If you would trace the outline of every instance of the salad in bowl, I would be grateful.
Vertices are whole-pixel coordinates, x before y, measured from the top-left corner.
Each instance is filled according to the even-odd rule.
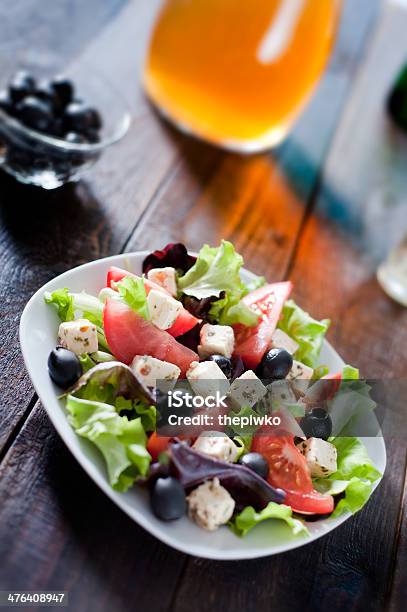
[[[124,493],[138,488],[147,494],[153,519],[173,524],[186,517],[204,533],[227,529],[237,536],[244,536],[260,523],[283,521],[294,537],[305,536],[317,518],[338,517],[360,510],[381,477],[361,439],[344,432],[352,413],[341,408],[346,392],[361,397],[370,411],[375,406],[362,388],[358,370],[349,365],[331,372],[320,357],[330,320],[317,321],[291,299],[292,282],[267,283],[264,278],[242,273],[243,260],[230,242],[224,241],[217,247],[203,246],[197,255],[190,254],[182,244],[172,244],[144,256],[141,273],[113,265],[106,265],[105,281],[97,294],[62,287],[44,292],[46,307],[55,309],[60,319],[54,346],[48,357],[48,371],[63,404],[66,418],[76,435],[92,444],[104,461],[105,476],[114,492]]]

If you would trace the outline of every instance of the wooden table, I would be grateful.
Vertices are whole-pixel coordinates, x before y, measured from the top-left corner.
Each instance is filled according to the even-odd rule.
[[[214,562],[186,556],[163,545],[130,520],[107,499],[80,468],[56,434],[36,396],[24,368],[18,341],[18,319],[28,298],[45,282],[73,266],[115,253],[157,247],[175,239],[197,249],[205,240],[215,245],[222,237],[232,240],[250,268],[272,280],[291,278],[295,284],[295,298],[317,317],[330,316],[333,322],[328,336],[345,360],[358,366],[367,377],[406,377],[407,312],[384,296],[374,277],[377,263],[406,230],[407,142],[389,126],[383,113],[383,99],[398,67],[407,55],[407,13],[394,6],[380,7],[378,0],[348,0],[335,56],[310,106],[287,141],[272,154],[243,157],[225,153],[184,137],[157,119],[144,98],[137,81],[148,34],[158,1],[36,0],[16,0],[0,8],[0,67],[3,80],[19,62],[30,63],[33,57],[61,68],[69,61],[88,61],[105,69],[132,106],[133,120],[128,137],[106,154],[83,182],[51,192],[20,186],[4,174],[0,179],[1,358],[0,483],[0,588],[67,590],[74,612],[146,610],[203,611],[404,610],[407,593],[407,534],[403,493],[406,473],[406,447],[403,440],[388,440],[388,468],[382,483],[365,509],[339,529],[315,543],[279,556],[245,562]]]

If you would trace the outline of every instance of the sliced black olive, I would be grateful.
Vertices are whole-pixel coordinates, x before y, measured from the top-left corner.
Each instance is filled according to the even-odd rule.
[[[206,360],[207,361],[211,361],[215,362],[229,380],[232,376],[232,364],[231,359],[228,358],[222,355],[215,355],[217,354],[209,356]]]
[[[82,367],[78,357],[76,354],[63,347],[56,347],[50,354],[48,360],[48,368],[51,379],[60,387],[65,390],[69,388],[79,379],[82,374]]]
[[[266,352],[256,370],[257,376],[262,379],[269,379],[280,380],[285,379],[292,367],[293,363],[293,357],[287,350],[280,348],[273,348]]]
[[[269,471],[269,467],[268,463],[264,457],[260,453],[252,452],[241,456],[238,462],[239,463],[249,468],[255,472],[260,476],[265,479],[267,479]]]
[[[303,417],[300,422],[300,425],[304,433],[307,438],[314,437],[326,440],[332,435],[332,421],[330,416],[327,411],[322,408],[315,408]]]
[[[153,485],[151,490],[150,497],[151,508],[156,516],[161,520],[168,521],[179,519],[186,513],[186,498],[184,489],[178,480],[173,477],[167,477],[165,478],[158,478]]]

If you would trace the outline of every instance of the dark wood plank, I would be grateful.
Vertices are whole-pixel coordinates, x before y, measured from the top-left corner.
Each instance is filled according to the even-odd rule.
[[[0,427],[0,453],[20,418],[24,415],[31,397],[31,386],[24,369],[18,343],[18,319],[28,299],[47,280],[76,265],[120,251],[154,193],[181,153],[183,138],[163,127],[154,117],[140,90],[138,76],[150,25],[159,0],[150,3],[130,4],[117,17],[80,56],[80,60],[106,67],[114,76],[113,80],[121,85],[119,90],[130,100],[134,119],[127,137],[119,144],[110,150],[89,173],[85,181],[50,192],[23,186],[2,174],[0,194],[0,264],[2,271],[0,282],[0,293],[3,306],[0,337],[3,353],[2,373],[4,390],[2,400]]]

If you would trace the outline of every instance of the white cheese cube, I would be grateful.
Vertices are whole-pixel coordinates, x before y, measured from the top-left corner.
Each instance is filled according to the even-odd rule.
[[[277,328],[272,335],[272,347],[285,349],[292,355],[297,351],[299,347],[298,343],[294,340],[287,334],[283,331]]]
[[[204,324],[200,332],[200,344],[198,347],[198,352],[201,358],[205,358],[211,355],[218,354],[230,358],[232,355],[234,348],[234,334],[233,330],[230,326],[218,325]]]
[[[135,356],[130,367],[136,376],[148,387],[155,387],[158,379],[158,381],[168,381],[170,387],[171,389],[175,384],[180,375],[181,370],[178,366],[149,356]]]
[[[147,278],[151,281],[155,283],[160,286],[167,291],[170,295],[175,296],[177,295],[176,272],[173,267],[166,267],[162,268],[155,268],[150,270],[147,274]]]
[[[294,360],[293,365],[291,369],[286,378],[289,380],[293,381],[293,386],[295,390],[301,394],[305,393],[309,385],[309,383],[312,378],[314,370],[310,367],[298,361]]]
[[[234,443],[227,435],[221,432],[213,431],[207,431],[201,433],[192,446],[195,450],[199,451],[215,459],[221,460],[232,463],[236,461],[239,453],[238,447]]]
[[[203,483],[192,491],[187,498],[188,508],[188,515],[197,525],[209,531],[214,531],[220,526],[227,523],[233,515],[235,506],[235,502],[229,493],[224,487],[220,485],[218,477]]]
[[[276,380],[271,383],[268,388],[271,389],[271,393],[273,408],[273,410],[278,410],[279,406],[282,405],[295,404],[297,400],[296,396],[291,386],[291,383],[287,380]]]
[[[183,307],[181,303],[172,297],[154,289],[150,291],[147,298],[147,302],[149,313],[152,323],[162,330],[167,330],[173,325],[179,313]]]
[[[187,378],[194,393],[205,398],[209,396],[216,396],[218,392],[222,396],[229,392],[230,388],[230,384],[226,376],[216,363],[212,361],[207,361],[205,362],[192,362],[189,369],[186,374]]]
[[[98,351],[98,340],[96,326],[87,319],[76,319],[78,320],[64,322],[60,324],[58,334],[58,344],[77,354],[92,353]]]
[[[247,406],[251,407],[254,405],[266,395],[267,389],[252,370],[248,370],[239,377],[235,379],[231,385],[230,391],[230,395],[233,401],[237,403],[240,406]]]
[[[304,456],[309,467],[313,477],[326,477],[337,471],[337,451],[334,445],[324,440],[317,438],[309,438],[309,439],[298,444],[297,447]]]

